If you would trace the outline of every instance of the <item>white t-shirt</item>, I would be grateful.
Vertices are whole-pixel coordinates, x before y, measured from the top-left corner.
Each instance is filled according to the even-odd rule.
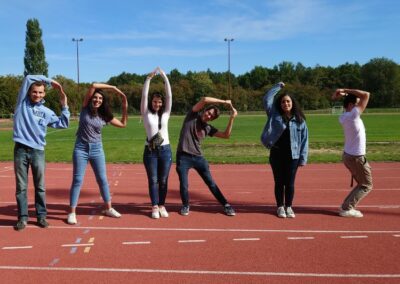
[[[165,99],[165,109],[162,115],[161,124],[161,129],[158,128],[159,120],[157,113],[151,113],[148,108],[148,95],[150,82],[151,78],[147,77],[142,91],[141,106],[141,112],[143,119],[144,126],[146,131],[147,140],[145,142],[145,145],[148,145],[147,139],[150,140],[159,130],[164,140],[162,146],[170,144],[169,138],[168,127],[168,122],[170,117],[172,105],[172,93],[170,84],[168,78],[164,72],[161,72],[160,74],[164,81],[166,94]]]
[[[366,133],[364,124],[360,117],[361,113],[359,107],[355,107],[349,112],[345,112],[339,117],[339,121],[342,125],[344,131],[345,139],[344,151],[348,154],[356,156],[365,155],[366,153]]]

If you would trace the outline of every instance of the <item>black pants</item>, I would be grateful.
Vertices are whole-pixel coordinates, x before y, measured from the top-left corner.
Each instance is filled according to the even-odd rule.
[[[270,155],[269,159],[274,176],[275,188],[274,187],[276,202],[278,207],[284,206],[291,207],[293,202],[295,187],[294,188],[295,179],[298,167],[298,159],[292,159],[290,151],[285,151],[275,148],[271,148]]]

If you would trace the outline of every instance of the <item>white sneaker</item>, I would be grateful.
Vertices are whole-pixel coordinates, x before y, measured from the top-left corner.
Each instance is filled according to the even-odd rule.
[[[287,217],[286,214],[285,210],[283,206],[279,207],[278,206],[277,212],[277,216],[281,218],[285,218]]]
[[[292,208],[291,207],[287,207],[286,210],[286,216],[289,218],[295,218],[295,214]]]
[[[338,214],[342,217],[348,217],[359,218],[363,217],[363,214],[359,211],[355,209],[343,210],[341,207]]]
[[[105,210],[104,209],[103,214],[109,217],[118,218],[122,217],[120,216],[122,215],[113,208],[110,209]]]
[[[159,213],[161,217],[165,218],[169,217],[169,214],[164,206],[160,206],[162,207],[159,207]]]
[[[151,217],[154,219],[159,219],[160,217],[160,212],[158,206],[156,207],[152,207],[152,212]]]
[[[68,214],[68,218],[67,220],[68,224],[74,225],[72,224],[77,224],[76,213],[70,213]]]

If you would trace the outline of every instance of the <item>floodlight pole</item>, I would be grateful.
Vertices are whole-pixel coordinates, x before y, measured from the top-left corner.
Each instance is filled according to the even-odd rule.
[[[230,43],[235,40],[232,38],[225,38],[224,41],[226,41],[228,44],[228,94],[230,100],[231,98],[231,83],[230,60]]]
[[[79,92],[79,82],[80,84],[79,75],[79,42],[82,42],[83,40],[83,38],[72,38],[72,41],[75,42],[76,42],[76,49],[77,65],[77,78],[78,94]]]

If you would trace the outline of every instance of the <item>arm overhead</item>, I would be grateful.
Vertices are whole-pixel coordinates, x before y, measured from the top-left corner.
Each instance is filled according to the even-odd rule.
[[[232,132],[233,122],[235,118],[237,115],[237,111],[231,104],[231,112],[229,120],[226,128],[224,132],[221,132],[219,131],[214,134],[215,137],[227,139],[230,138],[231,132]]]
[[[122,128],[126,127],[127,121],[127,110],[128,104],[127,99],[125,94],[115,86],[110,85],[101,83],[93,83],[89,89],[85,98],[83,106],[86,107],[88,104],[90,100],[96,89],[109,90],[114,91],[112,92],[120,96],[122,101],[122,117],[119,121],[117,118],[114,118],[109,122],[114,126]]]
[[[150,72],[147,77],[144,84],[142,92],[141,102],[140,109],[142,115],[145,113],[148,108],[148,95],[150,84],[151,79],[157,74],[158,66],[157,68]]]
[[[362,113],[366,108],[369,101],[370,93],[366,91],[356,89],[352,89],[340,88],[342,89],[337,89],[332,96],[332,99],[335,100],[347,95],[347,94],[351,94],[354,95],[359,98],[359,101],[357,105],[360,110],[360,113]]]
[[[194,112],[198,112],[204,108],[204,106],[208,105],[209,104],[221,104],[226,105],[230,107],[232,107],[232,105],[231,100],[223,100],[211,97],[203,97],[192,107],[192,111]]]
[[[165,100],[165,111],[166,113],[170,113],[172,108],[172,93],[170,83],[168,78],[164,71],[160,68],[158,67],[159,74],[160,74],[164,81],[165,87],[165,91],[166,95]]]

